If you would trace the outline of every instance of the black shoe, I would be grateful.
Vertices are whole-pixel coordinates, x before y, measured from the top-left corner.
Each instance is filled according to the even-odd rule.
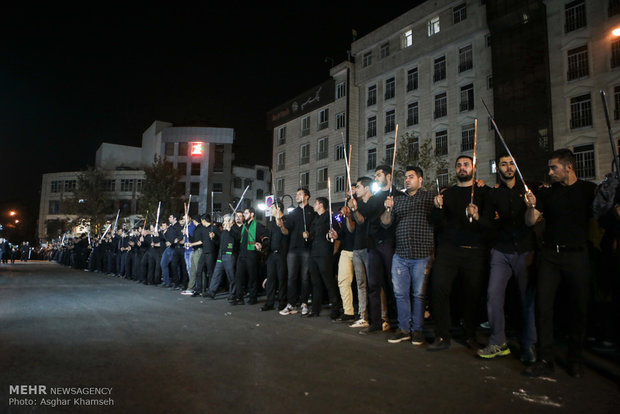
[[[260,307],[260,311],[267,311],[274,310],[274,306],[272,305],[268,305],[266,304]]]
[[[370,327],[364,328],[358,332],[359,334],[364,335],[370,335],[379,333],[383,332],[381,326],[377,326],[371,325]]]
[[[244,299],[234,299],[230,304],[234,306],[241,305],[245,305],[245,303]]]
[[[347,322],[351,322],[356,320],[355,317],[355,315],[351,315],[343,314],[338,319],[338,321]]]
[[[340,315],[340,312],[336,311],[332,311],[331,313],[330,311],[330,318],[332,321],[333,322],[337,321]]]
[[[434,342],[427,347],[427,351],[433,352],[437,351],[441,351],[449,349],[451,344],[449,339],[443,338],[435,338]]]
[[[522,370],[522,375],[532,377],[538,377],[552,375],[554,372],[554,364],[545,360],[540,360],[533,364],[528,367],[523,371]]]
[[[255,298],[250,298],[247,303],[250,305],[258,304],[257,303],[257,299]]]
[[[584,370],[583,366],[584,365],[579,362],[570,362],[567,367],[567,371],[570,376],[574,378],[582,378],[584,375]]]
[[[208,291],[203,293],[202,292],[202,297],[208,298],[211,299],[215,299],[215,295],[211,293]]]
[[[320,316],[319,313],[310,312],[304,317],[310,318],[314,317],[318,317]]]

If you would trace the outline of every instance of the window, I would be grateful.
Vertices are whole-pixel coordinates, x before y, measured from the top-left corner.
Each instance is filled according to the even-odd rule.
[[[385,117],[385,125],[384,132],[386,133],[393,132],[395,129],[395,110],[391,110],[386,112]]]
[[[305,136],[310,134],[310,116],[305,116],[307,117],[302,118],[301,125],[301,136]]]
[[[371,106],[375,105],[377,100],[376,93],[376,85],[373,85],[368,88],[367,101],[367,106]]]
[[[223,184],[221,183],[213,183],[212,187],[212,191],[215,192],[222,192],[223,190]],[[191,188],[191,184],[193,184],[194,183],[190,183],[190,190]]]
[[[345,127],[346,125],[345,117],[345,113],[343,112],[336,114],[336,129],[340,129]]]
[[[310,145],[311,144],[307,143],[306,144],[302,144],[300,147],[300,165],[306,164],[309,163],[310,151]]]
[[[572,49],[567,51],[567,60],[568,64],[567,79],[568,81],[581,78],[589,76],[588,57],[588,49],[586,45],[580,47]]]
[[[257,189],[256,192],[256,199],[258,200],[262,200],[264,197],[264,190],[262,189]]]
[[[308,188],[309,184],[309,172],[303,172],[299,174],[300,187],[304,188]]]
[[[380,50],[380,55],[381,59],[388,57],[390,54],[390,52],[389,43],[384,43],[386,44],[381,45]]]
[[[279,171],[284,170],[285,166],[285,152],[281,152],[277,154],[277,171]]]
[[[435,143],[436,145],[435,150],[435,155],[440,156],[448,155],[448,141],[447,130],[437,131],[435,137]]]
[[[199,163],[191,163],[191,175],[194,176],[199,176],[201,173],[201,164]]]
[[[410,139],[407,146],[408,150],[408,158],[411,160],[417,160],[419,156],[419,139],[416,135],[410,138]]]
[[[473,58],[472,47],[473,46],[469,45],[459,49],[459,67],[458,69],[459,73],[469,70],[473,68]]]
[[[334,192],[338,193],[340,192],[344,192],[345,190],[345,177],[344,175],[340,175],[335,177],[335,179]]]
[[[395,78],[393,77],[391,78],[386,80],[385,83],[385,100],[388,100],[394,98],[395,94]]]
[[[611,66],[612,68],[619,67],[620,65],[620,39],[616,40],[611,43]]]
[[[317,170],[317,190],[326,189],[327,187],[328,175],[328,171],[327,167],[324,167]]]
[[[585,127],[592,126],[591,103],[590,93],[573,98],[571,98],[570,103],[570,109],[571,115],[570,124],[570,128],[573,129]]]
[[[392,162],[394,154],[394,143],[392,143],[385,146],[385,157],[387,164],[392,164]]]
[[[141,192],[143,187],[144,183],[145,180],[141,179],[136,179],[135,182],[135,188],[136,192]]]
[[[491,47],[491,36],[492,35],[488,34],[486,35],[485,36],[485,46],[487,47]]]
[[[178,164],[177,162],[177,170],[179,171],[181,175],[185,176],[187,172],[187,163],[183,162],[179,162]]]
[[[595,145],[591,144],[573,147],[573,152],[575,156],[576,162],[576,166],[575,171],[578,178],[587,179],[591,179],[596,178],[595,158],[594,151],[594,146]]]
[[[165,154],[166,156],[170,156],[174,155],[174,143],[170,142],[166,142],[165,145]]]
[[[53,193],[58,193],[62,192],[63,184],[63,182],[61,181],[52,181],[51,183],[51,187],[50,192]]]
[[[247,187],[251,188],[252,184],[252,180],[248,178],[244,179],[244,187],[248,188]]]
[[[461,143],[461,151],[469,151],[474,149],[474,140],[475,134],[474,125],[470,124],[462,127],[461,134],[462,138]]]
[[[49,203],[48,210],[48,214],[59,214],[60,212],[60,201],[58,200],[50,200]]]
[[[256,171],[256,179],[259,181],[264,181],[264,178],[265,174],[264,170],[259,169],[259,170]]]
[[[133,191],[133,180],[131,179],[121,179],[120,182],[120,191],[123,192],[129,192]]]
[[[323,137],[318,140],[317,145],[317,160],[319,160],[324,159],[328,157],[328,137]]]
[[[198,196],[200,193],[200,183],[198,182],[190,182],[190,194],[193,196]],[[215,183],[214,186],[215,188]]]
[[[371,52],[370,52],[363,54],[362,67],[367,67],[371,65],[372,63],[372,56]]]
[[[237,177],[234,177],[233,182],[233,187],[237,189],[243,188],[242,187],[242,182],[241,178]]]
[[[282,197],[284,194],[285,183],[285,179],[283,178],[279,178],[277,179],[276,180],[276,196],[278,197]]]
[[[377,163],[377,159],[376,148],[373,148],[368,150],[367,154],[367,170],[374,170],[376,167]]]
[[[418,68],[416,67],[417,68],[410,69],[407,74],[407,92],[409,92],[418,89]]]
[[[608,11],[609,17],[611,17],[617,14],[620,14],[620,0],[609,0]]]
[[[586,26],[586,19],[585,0],[577,0],[569,3],[565,5],[565,32],[567,33],[580,28]]]
[[[408,105],[407,112],[407,126],[417,125],[419,121],[419,113],[418,102],[413,102]]]
[[[346,96],[346,87],[345,82],[339,82],[336,86],[336,99],[338,99],[342,98]]]
[[[108,179],[110,180],[104,180],[103,185],[103,190],[106,192],[114,192],[115,190],[115,183],[116,181],[112,179]]]
[[[278,144],[278,145],[282,145],[285,144],[286,140],[286,127],[284,126],[285,127],[281,127],[277,130]]]
[[[225,148],[223,144],[217,144],[215,145],[214,156],[214,160],[213,171],[216,172],[223,172],[224,170],[224,158]]]
[[[448,179],[448,170],[446,169],[441,169],[437,171],[437,177],[440,189],[448,187],[449,184]]]
[[[335,147],[335,159],[336,161],[343,160],[345,157],[344,144],[336,144]]]
[[[456,24],[463,21],[467,18],[467,13],[466,4],[464,3],[462,4],[457,6],[453,8],[453,23]]]
[[[460,94],[460,112],[469,111],[474,110],[474,91],[473,84],[469,84],[461,87]]]
[[[435,119],[447,116],[447,95],[445,92],[435,96],[435,102],[434,117]]]
[[[493,78],[490,74],[488,77],[487,75],[487,89],[493,89]]]
[[[368,118],[367,127],[367,138],[369,138],[376,137],[377,133],[377,128],[376,130],[377,125],[376,116],[374,116]]]
[[[182,142],[178,144],[178,150],[177,155],[182,156],[187,156],[188,152],[188,143],[186,142]]]
[[[409,47],[413,45],[413,39],[412,30],[407,30],[403,35],[403,41],[402,39],[403,48],[405,48]]]
[[[76,189],[77,185],[77,181],[75,180],[65,180],[64,183],[64,192],[72,192]]]
[[[614,89],[614,105],[615,103],[614,112],[614,119],[616,120],[620,120],[620,86],[616,86]]]
[[[319,112],[318,127],[319,130],[327,128],[328,126],[329,109],[327,108],[325,109],[324,109]]]
[[[433,82],[437,82],[446,78],[446,61],[445,56],[441,56],[441,57],[435,59],[434,62],[434,67]]]
[[[429,20],[427,26],[428,24],[428,35],[429,37],[434,35],[440,32],[440,23],[439,16],[436,16]]]

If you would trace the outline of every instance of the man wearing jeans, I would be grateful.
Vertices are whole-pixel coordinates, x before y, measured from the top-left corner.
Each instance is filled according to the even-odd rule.
[[[382,226],[389,227],[395,223],[395,251],[392,262],[392,280],[397,308],[399,329],[387,342],[394,343],[412,340],[413,345],[420,345],[424,343],[423,327],[424,315],[424,293],[426,268],[432,254],[434,245],[434,234],[432,221],[433,195],[422,188],[423,178],[423,172],[420,167],[406,167],[405,182],[406,196],[396,197],[388,196],[385,201],[386,210],[381,217]]]

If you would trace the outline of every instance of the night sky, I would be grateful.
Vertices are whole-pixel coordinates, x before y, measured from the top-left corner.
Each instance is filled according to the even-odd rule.
[[[36,222],[42,173],[82,170],[94,163],[96,150],[102,142],[140,146],[142,134],[155,119],[182,125],[196,123],[235,128],[236,137],[236,162],[270,164],[270,146],[253,144],[259,139],[270,140],[265,124],[266,112],[302,92],[328,79],[330,64],[325,58],[330,57],[336,64],[346,59],[352,38],[352,28],[361,37],[414,7],[419,1],[368,2],[352,1],[326,2],[313,1],[301,6],[291,2],[251,8],[232,2],[188,8],[123,6],[115,8],[87,4],[66,9],[50,6],[10,6],[4,9],[0,47],[0,209],[21,208],[24,220]]]

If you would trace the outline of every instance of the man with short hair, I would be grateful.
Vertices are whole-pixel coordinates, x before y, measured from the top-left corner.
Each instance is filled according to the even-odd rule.
[[[287,281],[286,256],[288,248],[288,236],[283,234],[281,230],[285,219],[283,202],[277,201],[271,205],[270,210],[272,219],[269,223],[268,229],[269,235],[269,253],[266,264],[267,276],[265,284],[266,296],[266,302],[259,310],[264,311],[273,310],[276,298],[276,290],[278,293],[278,309],[283,311],[287,302]]]
[[[255,210],[252,208],[246,208],[243,213],[245,220],[241,232],[239,255],[237,259],[237,265],[235,273],[235,300],[230,304],[235,305],[245,305],[244,298],[246,283],[249,296],[248,304],[257,304],[259,253],[261,251],[264,240],[268,235],[264,226],[255,220]]]
[[[406,196],[400,197],[388,196],[384,203],[386,208],[381,218],[382,226],[391,227],[394,223],[395,235],[395,251],[392,262],[392,270],[391,274],[397,308],[399,329],[387,342],[396,343],[412,340],[413,345],[422,345],[425,341],[423,332],[425,284],[426,280],[426,269],[434,249],[434,232],[432,220],[433,194],[423,189],[423,171],[420,167],[407,166],[405,176]]]
[[[447,189],[442,193],[435,196],[433,218],[435,225],[439,227],[437,250],[431,278],[432,301],[435,326],[435,340],[426,350],[431,351],[447,350],[451,344],[450,334],[451,322],[451,300],[452,288],[458,277],[462,279],[462,288],[459,294],[462,304],[463,326],[465,341],[468,348],[475,350],[479,348],[475,335],[475,329],[478,324],[478,319],[487,268],[486,260],[488,244],[487,236],[488,228],[482,220],[486,196],[490,189],[486,186],[480,187],[475,184],[473,158],[467,155],[460,155],[455,164],[457,184]]]
[[[521,350],[521,361],[532,364],[535,360],[533,346],[536,341],[536,333],[534,315],[534,293],[529,270],[534,255],[534,233],[525,223],[525,215],[526,205],[522,201],[526,192],[523,182],[517,180],[515,175],[516,167],[511,156],[503,153],[497,160],[499,186],[490,191],[485,212],[488,221],[493,223],[494,235],[493,246],[490,252],[490,269],[487,293],[487,313],[491,330],[488,345],[484,348],[477,351],[478,356],[489,359],[510,354],[510,349],[506,342],[504,307],[507,286],[513,275],[518,286],[523,325],[520,336]]]
[[[340,241],[340,253],[338,261],[337,276],[337,280],[344,313],[340,316],[339,320],[345,322],[353,322],[355,319],[355,310],[353,304],[353,298],[352,283],[355,274],[353,260],[355,223],[351,216],[351,212],[349,206],[341,206],[340,213],[341,224],[330,231],[330,236],[335,240]]]
[[[568,374],[578,379],[584,375],[582,353],[587,324],[587,316],[590,281],[590,274],[588,248],[589,237],[588,233],[596,184],[578,179],[575,169],[576,163],[574,154],[568,149],[558,149],[551,154],[548,164],[552,185],[548,188],[541,188],[536,196],[531,192],[526,195],[527,209],[525,219],[527,226],[533,226],[540,218],[544,219],[543,248],[538,262],[536,304],[539,360],[526,369],[522,374],[536,377],[549,375],[554,372],[554,311],[556,295],[561,284],[566,288],[568,311],[560,313],[558,317],[569,325],[569,337],[567,361]]]
[[[162,287],[175,288],[180,281],[179,268],[179,257],[183,257],[175,253],[179,240],[183,241],[183,237],[181,227],[178,222],[178,216],[171,214],[168,216],[169,225],[164,231],[164,243],[166,247],[164,251],[160,262],[162,275]]]
[[[310,293],[310,284],[308,268],[310,253],[310,243],[303,237],[303,233],[308,231],[316,215],[308,203],[310,196],[309,190],[305,188],[299,188],[296,193],[296,201],[299,206],[289,213],[286,220],[281,228],[282,233],[289,236],[289,248],[287,256],[287,268],[288,272],[287,293],[288,302],[285,308],[280,311],[280,314],[284,316],[297,313],[295,306],[299,300],[301,304],[301,313],[304,317],[310,312],[307,304]]]

